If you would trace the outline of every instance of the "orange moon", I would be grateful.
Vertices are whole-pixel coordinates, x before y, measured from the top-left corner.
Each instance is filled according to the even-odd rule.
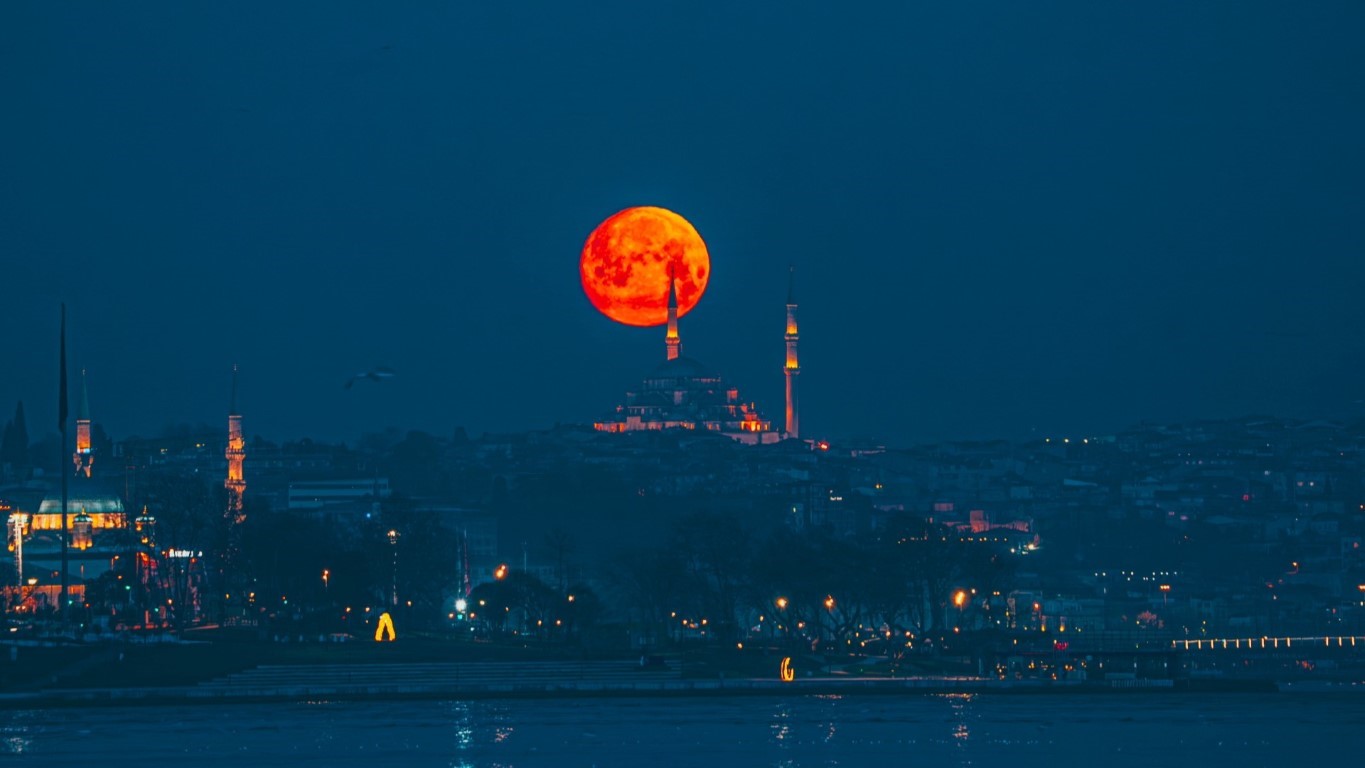
[[[606,219],[587,238],[580,259],[580,275],[583,289],[594,307],[612,320],[634,326],[651,326],[666,323],[670,266],[677,280],[679,316],[684,315],[697,304],[705,290],[709,277],[709,254],[697,230],[682,216],[663,208],[643,206],[625,209]]]

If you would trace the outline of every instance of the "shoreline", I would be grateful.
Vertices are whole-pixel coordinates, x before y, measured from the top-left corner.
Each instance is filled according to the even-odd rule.
[[[984,678],[810,678],[791,682],[763,679],[649,681],[636,683],[617,681],[558,681],[550,683],[492,683],[473,685],[325,685],[215,688],[198,686],[84,689],[56,689],[0,694],[0,709],[48,709],[82,707],[282,703],[312,701],[361,701],[669,697],[812,695],[906,696],[964,694],[1027,695],[1197,693],[1276,693],[1284,689],[1269,680],[1143,680],[1095,681],[1003,680]]]

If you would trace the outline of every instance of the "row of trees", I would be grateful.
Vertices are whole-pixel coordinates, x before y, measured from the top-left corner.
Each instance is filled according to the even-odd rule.
[[[782,526],[761,534],[747,531],[728,516],[700,513],[679,521],[665,545],[628,552],[621,560],[614,580],[621,601],[635,623],[657,641],[675,635],[678,627],[704,621],[710,635],[727,642],[741,639],[759,616],[775,635],[836,642],[852,639],[862,627],[876,627],[896,634],[941,632],[950,625],[956,591],[973,589],[982,603],[1006,587],[1012,575],[1014,559],[1001,546],[965,541],[941,527],[911,516],[896,517],[883,529],[852,538],[840,538],[825,530],[796,532]]]
[[[1007,589],[1015,558],[1000,546],[969,541],[913,515],[897,516],[876,531],[849,538],[821,529],[794,531],[782,525],[756,530],[744,527],[732,514],[696,513],[680,517],[657,545],[631,547],[614,557],[595,558],[593,568],[575,568],[575,534],[555,529],[543,536],[544,562],[553,562],[557,577],[548,585],[515,568],[503,579],[477,587],[467,610],[494,633],[516,631],[551,639],[567,639],[600,622],[627,623],[655,643],[677,635],[684,626],[703,625],[707,636],[726,643],[741,640],[757,625],[775,637],[837,642],[852,639],[869,626],[900,635],[940,632],[953,625],[955,592],[975,589],[975,604],[989,604],[993,593]],[[313,620],[321,630],[345,627],[346,608],[402,611],[407,628],[445,626],[452,599],[460,593],[459,538],[432,514],[395,497],[361,521],[340,522],[249,505],[244,523],[232,530],[222,488],[199,478],[149,472],[138,481],[138,497],[156,519],[154,554],[176,549],[203,552],[196,573],[161,562],[157,595],[127,588],[140,583],[135,555],[109,578],[123,582],[98,585],[91,592],[101,600],[143,609],[168,600],[178,623],[196,616],[216,620],[239,616],[287,621]]]

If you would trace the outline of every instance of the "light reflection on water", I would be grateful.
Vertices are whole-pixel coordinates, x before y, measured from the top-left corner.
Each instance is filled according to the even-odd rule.
[[[0,712],[0,756],[21,756],[28,751],[32,743],[32,739],[26,726],[25,721],[33,719],[37,713],[29,711],[16,712],[13,721],[7,720]]]
[[[1307,743],[1319,762],[1345,762],[1365,717],[1365,699],[1358,696],[1199,696],[1145,695],[756,697],[663,699],[579,699],[425,702],[361,702],[0,711],[0,757],[19,756],[16,765],[145,765],[163,762],[200,766],[255,764],[455,766],[616,765],[859,765],[877,762],[1011,767],[1106,762],[1108,768],[1130,765],[1297,764]]]

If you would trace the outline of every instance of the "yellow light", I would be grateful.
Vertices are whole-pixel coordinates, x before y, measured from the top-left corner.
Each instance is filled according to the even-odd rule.
[[[494,570],[494,578],[497,580],[502,580],[508,575],[508,566],[505,564],[501,564]]]
[[[377,625],[374,638],[376,642],[384,642],[387,634],[387,640],[392,641],[396,640],[396,634],[392,619],[389,613],[385,612],[380,615]]]
[[[783,682],[793,682],[795,674],[794,670],[791,666],[791,657],[784,657],[781,662],[780,669],[780,680]]]
[[[967,593],[962,590],[958,590],[953,596],[953,603],[956,607],[961,608],[965,605],[967,598]]]
[[[778,609],[785,609],[788,604],[788,599],[784,597],[780,597],[776,599],[775,604]]]
[[[826,609],[832,611],[836,603],[835,599],[831,596],[827,596],[824,601],[824,605]]]

